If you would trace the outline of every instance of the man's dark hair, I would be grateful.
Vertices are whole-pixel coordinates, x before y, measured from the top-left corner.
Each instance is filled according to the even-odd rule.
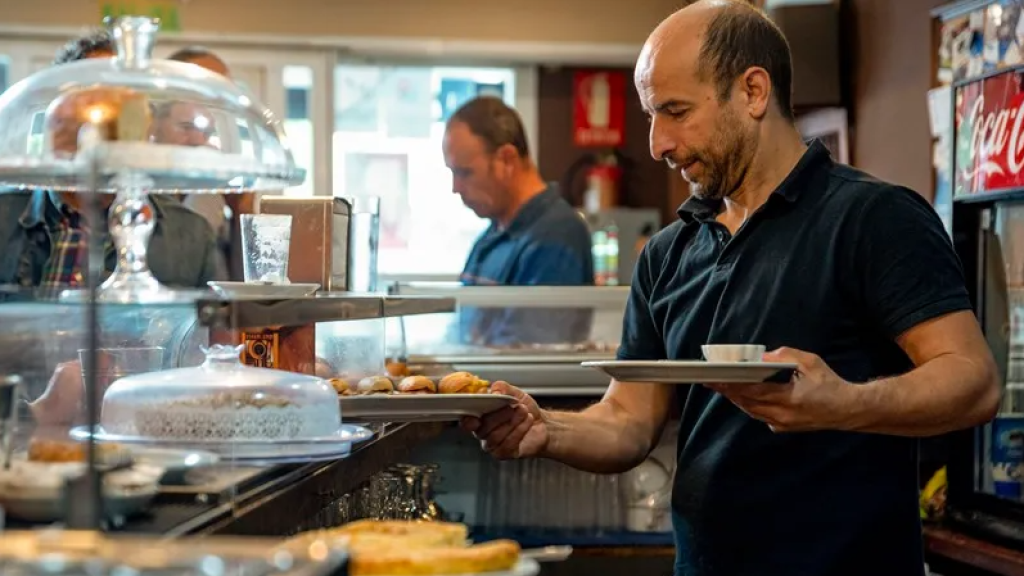
[[[500,98],[489,96],[482,96],[469,101],[456,110],[447,122],[449,126],[454,122],[460,122],[466,125],[470,131],[484,142],[488,152],[493,153],[503,145],[510,144],[514,147],[520,158],[528,158],[529,151],[524,127],[520,117],[516,111],[504,103]]]
[[[167,58],[170,60],[189,63],[201,58],[209,58],[214,59],[223,63],[220,57],[210,50],[202,46],[189,46],[176,51]]]
[[[790,48],[781,30],[759,9],[744,3],[737,3],[720,10],[709,22],[698,58],[698,74],[700,78],[711,78],[717,86],[720,100],[727,100],[734,81],[750,67],[762,67],[769,75],[776,101],[783,117],[791,121],[795,118],[792,106],[792,65]]]
[[[114,48],[110,33],[104,28],[94,28],[81,37],[69,41],[57,51],[52,64],[57,65],[86,59],[93,53],[100,51],[114,52]]]

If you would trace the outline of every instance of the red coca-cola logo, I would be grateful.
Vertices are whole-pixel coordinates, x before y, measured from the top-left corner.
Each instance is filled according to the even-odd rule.
[[[1024,187],[1024,103],[1024,93],[1021,89],[1021,77],[1018,73],[1008,72],[961,88],[957,96],[956,138],[957,194],[970,194]]]

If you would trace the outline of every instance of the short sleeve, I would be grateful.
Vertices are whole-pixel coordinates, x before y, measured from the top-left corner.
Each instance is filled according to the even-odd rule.
[[[663,337],[654,321],[650,304],[653,291],[654,278],[651,266],[651,250],[652,242],[648,242],[638,258],[634,272],[624,314],[621,342],[616,357],[621,360],[659,360],[667,358]]]
[[[857,284],[861,303],[875,325],[881,327],[887,336],[894,339],[918,324],[947,314],[972,308],[961,264],[954,250],[950,238],[930,204],[913,191],[898,186],[871,195],[865,202],[860,218],[852,235],[856,240],[854,255],[856,269],[851,279]]]

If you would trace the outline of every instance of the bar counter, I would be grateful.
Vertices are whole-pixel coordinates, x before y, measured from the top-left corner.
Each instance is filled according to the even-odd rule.
[[[1005,547],[995,543],[970,536],[949,527],[932,525],[924,528],[925,550],[933,569],[944,576],[995,574],[1002,576],[1024,576],[1024,551]]]
[[[406,460],[417,447],[437,437],[451,422],[374,425],[375,438],[354,446],[350,455],[342,459],[321,462],[254,467],[225,466],[208,469],[211,485],[221,484],[222,488],[211,490],[193,487],[164,487],[149,511],[111,529],[117,531],[165,536],[171,538],[190,535],[287,536],[309,529],[328,527],[331,515],[325,513],[338,500],[387,466]],[[14,529],[34,527],[8,519],[7,527]]]

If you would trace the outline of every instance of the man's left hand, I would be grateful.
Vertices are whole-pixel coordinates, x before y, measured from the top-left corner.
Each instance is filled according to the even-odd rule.
[[[856,392],[855,386],[839,377],[819,356],[787,347],[764,354],[764,362],[780,362],[797,364],[797,368],[790,382],[785,384],[770,383],[758,384],[733,383],[729,384],[706,384],[705,386],[723,395],[750,416],[766,423],[775,432],[790,432],[835,429],[844,429],[854,406],[852,396]]]

